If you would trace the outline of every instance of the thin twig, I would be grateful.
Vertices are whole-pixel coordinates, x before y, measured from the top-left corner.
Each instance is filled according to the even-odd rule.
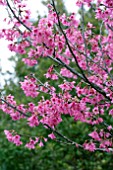
[[[30,117],[21,111],[22,110],[17,109],[17,107],[12,105],[4,99],[2,98],[0,98],[0,100],[6,104],[8,104],[6,105],[17,111],[21,114],[25,116],[26,117]]]
[[[8,1],[9,0],[6,0],[7,4],[7,5],[14,16],[14,18],[16,18],[18,22],[22,24],[28,31],[32,32],[33,31],[18,18],[20,17],[17,17],[15,13],[11,7]]]

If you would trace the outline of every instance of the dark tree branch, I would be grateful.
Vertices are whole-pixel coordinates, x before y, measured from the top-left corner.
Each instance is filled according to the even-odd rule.
[[[62,139],[69,143],[73,145],[78,145],[80,147],[84,147],[82,145],[78,144],[74,141],[73,141],[65,136],[63,135],[55,129],[51,128],[49,125],[44,123],[45,124],[41,124],[45,126],[53,132],[57,134],[59,137],[64,138]],[[0,98],[0,100],[6,104],[7,104],[7,106],[15,110],[21,114],[27,117],[29,117],[29,116],[25,114],[25,113],[18,109],[16,109],[18,108],[12,105],[4,99]]]
[[[61,25],[59,14],[56,8],[54,0],[52,0],[52,4],[57,16],[58,21],[58,25],[65,39],[67,45],[70,51],[70,52],[75,60],[76,64],[79,69],[81,73],[84,78],[85,82],[86,82],[93,88],[98,92],[101,94],[110,101],[111,101],[111,100],[101,88],[95,84],[89,81],[85,74],[84,73],[84,72],[81,67],[80,67],[76,57],[70,45],[67,37]]]
[[[28,31],[32,32],[33,31],[18,18],[20,17],[17,17],[15,13],[11,7],[8,1],[9,0],[6,0],[7,4],[7,5],[12,13],[14,17],[15,18],[16,18],[18,22],[22,24]]]

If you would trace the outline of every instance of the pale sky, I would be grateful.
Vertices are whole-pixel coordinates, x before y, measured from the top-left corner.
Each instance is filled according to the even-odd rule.
[[[3,40],[4,39],[0,40],[0,64],[2,68],[2,72],[4,72],[5,73],[8,69],[8,71],[13,72],[13,63],[9,61],[8,60],[9,57],[15,54],[11,52],[10,52],[7,47],[8,43],[7,41]],[[47,14],[47,10],[48,11],[46,7],[42,5],[41,0],[27,0],[28,6],[31,11],[32,17],[33,18],[35,18],[37,15],[36,11],[38,10],[40,15]],[[65,0],[65,4],[67,8],[68,11],[71,12],[76,12],[77,10],[76,6],[75,5],[75,0]],[[4,24],[3,21],[2,21],[5,16],[7,16],[6,10],[1,7],[0,5],[0,11],[3,11],[1,12],[0,13],[0,29],[4,27]],[[0,84],[3,84],[4,78],[0,73]],[[6,29],[7,27],[7,25],[5,25]]]

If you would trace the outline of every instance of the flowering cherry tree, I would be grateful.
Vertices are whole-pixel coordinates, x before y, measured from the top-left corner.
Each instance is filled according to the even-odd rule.
[[[29,137],[29,141],[23,142],[21,138],[21,134],[13,129],[14,130],[4,130],[6,136],[9,142],[12,142],[17,145],[23,145],[28,148],[34,149],[36,145],[43,146],[45,141],[46,143],[50,137],[54,141],[65,143],[91,151],[102,150],[102,151],[111,152],[113,151],[113,128],[112,124],[113,108],[113,68],[112,70],[113,62],[112,54],[113,50],[113,4],[112,0],[97,0],[96,5],[94,5],[92,0],[81,0],[75,1],[75,4],[81,8],[81,16],[79,21],[74,12],[68,16],[65,14],[61,15],[56,7],[56,3],[55,0],[51,0],[51,4],[48,4],[48,17],[40,19],[38,24],[33,24],[30,19],[30,10],[28,10],[24,0],[0,0],[0,5],[7,9],[8,13],[8,17],[3,20],[10,26],[7,29],[5,28],[0,31],[0,37],[5,39],[9,42],[8,49],[21,55],[26,54],[27,57],[22,59],[25,64],[31,67],[38,64],[38,58],[49,58],[54,63],[49,67],[45,75],[47,82],[42,82],[33,73],[26,75],[24,81],[19,83],[27,98],[31,96],[31,102],[26,105],[23,102],[17,105],[16,101],[12,95],[4,96],[1,93],[0,103],[0,107],[5,113],[9,114],[13,121],[17,121],[25,118],[29,127],[38,127],[41,123],[44,129],[48,129],[52,132],[48,134],[48,137],[43,136],[43,140],[40,136]],[[72,117],[75,122],[79,121],[92,126],[93,130],[88,132],[85,143],[77,143],[75,139],[71,139],[63,135],[57,127],[63,120],[63,116],[67,115]],[[95,17],[100,23],[100,31],[98,35],[93,32],[96,28],[95,24],[89,22],[85,26],[84,16],[85,6],[92,8],[95,12]],[[58,81],[59,78],[63,81],[58,85],[57,89],[51,85],[52,81]],[[36,100],[40,93],[42,96],[35,105],[32,101],[34,97]],[[44,99],[43,94],[47,94],[48,98]],[[110,125],[108,118],[112,120]],[[104,33],[101,32],[104,27]]]

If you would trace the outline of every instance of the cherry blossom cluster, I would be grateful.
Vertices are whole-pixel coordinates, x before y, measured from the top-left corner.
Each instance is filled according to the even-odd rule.
[[[17,132],[13,131],[11,132],[7,130],[4,130],[4,132],[6,136],[6,137],[8,140],[8,141],[13,143],[17,146],[19,146],[23,144],[21,140],[21,136],[17,134],[14,134]],[[25,147],[26,147],[30,149],[35,149],[37,143],[40,147],[44,146],[44,142],[47,142],[48,139],[47,138],[43,138],[43,140],[37,137],[35,137],[35,140],[31,138],[30,138],[28,143],[26,143]],[[48,135],[49,138],[54,139],[55,139],[55,135],[52,133]]]
[[[78,5],[82,9],[81,20],[76,19],[76,13],[73,13],[67,16],[64,14],[61,15],[55,5],[55,0],[51,0],[51,4],[48,4],[48,14],[45,18],[41,18],[37,25],[30,21],[30,12],[24,2],[24,1],[17,0],[13,1],[15,8],[10,4],[8,0],[0,1],[0,4],[8,8],[11,16],[3,20],[9,24],[9,28],[3,28],[0,32],[0,37],[5,39],[9,42],[8,49],[24,56],[22,60],[26,65],[32,67],[38,64],[38,59],[43,57],[49,59],[57,65],[58,69],[55,71],[55,65],[52,64],[48,69],[46,74],[44,74],[48,82],[42,82],[32,74],[29,76],[26,75],[24,81],[20,83],[22,89],[27,97],[31,97],[31,102],[26,105],[23,104],[17,105],[14,97],[10,95],[4,98],[1,98],[0,108],[6,113],[10,115],[13,120],[26,119],[29,127],[36,127],[42,124],[44,128],[51,130],[51,134],[48,135],[48,137],[57,141],[57,136],[59,136],[68,143],[85,149],[90,151],[101,150],[109,152],[109,151],[113,151],[113,130],[112,123],[109,125],[108,117],[110,120],[113,116],[113,74],[112,76],[113,68],[112,69],[113,61],[113,4],[112,0],[97,0],[96,4],[94,7],[95,17],[100,24],[100,33],[98,34],[93,31],[96,29],[95,23],[88,22],[85,26],[84,17],[84,5],[88,6],[88,8],[92,8],[93,4],[93,0],[81,0],[75,1],[75,5]],[[91,125],[93,127],[93,131],[88,134],[85,142],[80,144],[76,143],[75,139],[71,140],[59,133],[56,128],[63,120],[63,116],[67,115],[73,118],[75,122],[79,121],[83,123]],[[36,135],[35,140],[31,137],[29,142],[25,146],[31,149],[34,149],[37,143],[42,147],[47,140],[47,138],[43,137],[43,141]],[[14,135],[9,131],[5,130],[6,138],[17,145],[21,145],[20,135]],[[38,99],[39,93],[45,93],[48,95],[48,99],[42,98]],[[57,86],[57,88],[51,85],[50,80],[51,82],[56,81],[60,82]],[[37,104],[32,103],[34,98],[38,100]],[[104,33],[102,33],[102,28],[104,29]],[[24,30],[20,28],[24,26]]]

